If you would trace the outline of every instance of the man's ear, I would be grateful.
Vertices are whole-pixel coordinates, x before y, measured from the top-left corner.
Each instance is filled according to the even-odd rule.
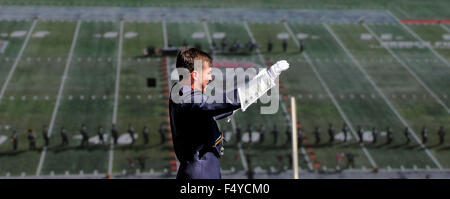
[[[197,75],[199,75],[198,71],[195,71],[195,70],[191,72],[191,79],[196,80],[200,79],[199,78],[199,76]]]

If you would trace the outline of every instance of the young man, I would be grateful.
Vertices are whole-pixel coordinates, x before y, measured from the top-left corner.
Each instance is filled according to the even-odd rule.
[[[115,124],[112,124],[111,133],[111,135],[113,139],[115,145],[119,144],[118,143],[117,140],[118,142],[119,135],[119,131]]]
[[[304,134],[301,127],[299,127],[297,131],[298,147],[300,147],[300,149],[303,145],[302,146],[303,142],[303,136]]]
[[[333,126],[334,125],[330,123],[329,126],[328,132],[329,136],[329,144],[332,144],[334,142],[335,134],[335,130]]]
[[[11,138],[12,145],[13,147],[13,151],[16,151],[18,148],[18,138],[17,133],[15,129],[13,129],[12,132],[12,134],[10,138]]]
[[[62,126],[60,133],[62,141],[61,146],[65,146],[69,144],[68,135],[66,129],[63,127]]]
[[[347,142],[348,130],[346,123],[344,123],[343,126],[342,130],[344,135],[344,137],[343,142],[346,143]]]
[[[80,146],[84,147],[82,146],[88,146],[89,144],[89,134],[85,125],[83,123],[82,126],[80,130],[80,133],[82,137],[82,141],[80,145]]]
[[[287,48],[287,42],[285,38],[282,43],[283,52],[286,52]]]
[[[445,134],[446,134],[444,130],[444,127],[442,126],[441,125],[438,132],[439,140],[439,145],[442,145],[444,143],[445,139]]]
[[[150,133],[147,127],[148,126],[144,126],[142,134],[143,134],[144,142],[145,145],[149,143],[149,133]]]
[[[372,140],[372,144],[376,144],[377,142],[378,131],[377,131],[376,127],[373,127],[372,131],[372,135],[373,139]]]
[[[249,122],[248,126],[248,129],[247,129],[249,136],[249,138],[248,143],[251,144],[252,144],[252,139],[253,141],[252,136],[252,134],[253,130],[251,124]]]
[[[410,137],[409,136],[411,133],[408,127],[406,127],[404,132],[405,140],[406,138],[405,145],[408,145],[410,142]]]
[[[36,148],[36,137],[34,131],[32,129],[28,129],[27,134],[27,138],[29,142],[29,150],[35,150]]]
[[[321,139],[320,134],[320,130],[318,126],[316,126],[314,131],[315,139],[315,144],[318,145],[320,143]]]
[[[391,127],[387,127],[387,139],[386,144],[388,145],[392,143],[393,139],[392,129]]]
[[[182,49],[177,56],[176,66],[181,80],[172,86],[169,101],[170,124],[174,147],[177,158],[180,162],[180,166],[177,174],[177,179],[195,179],[204,178],[221,179],[219,158],[223,151],[222,145],[223,139],[222,133],[219,130],[216,121],[229,116],[236,110],[242,108],[244,111],[250,104],[254,102],[255,98],[250,98],[242,88],[234,89],[233,94],[234,99],[230,100],[224,93],[222,102],[217,102],[211,99],[204,94],[207,85],[212,79],[212,58],[206,53],[194,48]],[[267,70],[262,70],[260,78],[266,78],[268,84],[273,87],[276,78],[280,73],[288,68],[289,64],[285,61],[280,61]],[[254,84],[249,83],[249,88],[259,86],[265,86],[263,81],[253,81]],[[256,100],[267,91],[264,89],[264,93],[256,93]],[[238,96],[243,103],[237,102]],[[182,76],[179,72],[183,72]]]
[[[99,143],[103,145],[104,143],[104,130],[102,126],[100,126],[99,125],[98,130]]]
[[[287,145],[291,143],[291,133],[292,135],[291,130],[289,126],[286,128],[285,135],[286,136],[285,143],[283,144]]]
[[[134,128],[131,123],[129,123],[128,128],[128,132],[130,136],[131,140],[131,141],[130,145],[134,145],[135,141],[135,132]]]
[[[272,41],[270,39],[267,45],[267,52],[271,53],[270,52],[272,51],[273,45]]]
[[[259,143],[262,143],[260,144],[264,143],[265,139],[265,126],[266,125],[262,124],[261,123],[259,131],[260,135]]]
[[[428,139],[428,131],[426,127],[424,125],[421,133],[422,141],[423,144],[426,144]]]
[[[359,139],[359,143],[362,143],[363,141],[363,131],[362,127],[358,126],[357,129],[358,129],[357,132]]]
[[[48,128],[47,124],[46,126],[45,124],[42,131],[42,135],[44,140],[45,146],[48,146],[49,144]]]

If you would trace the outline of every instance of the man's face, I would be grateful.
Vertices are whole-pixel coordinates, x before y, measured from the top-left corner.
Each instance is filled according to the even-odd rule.
[[[211,81],[212,81],[212,69],[210,63],[206,61],[203,61],[203,65],[201,82],[202,89],[204,92],[206,88],[208,83]]]
[[[204,92],[209,82],[212,81],[212,71],[210,63],[206,61],[199,60],[195,60],[194,65],[195,68],[193,72],[191,72],[191,87],[196,90],[199,90]]]

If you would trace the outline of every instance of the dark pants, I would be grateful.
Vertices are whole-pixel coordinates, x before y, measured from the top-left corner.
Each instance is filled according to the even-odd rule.
[[[392,140],[392,138],[388,138],[386,144],[389,144],[387,145],[391,144]]]
[[[347,168],[354,168],[354,161],[353,160],[349,160],[347,163],[346,169]]]
[[[192,160],[188,161],[180,161],[180,166],[177,175],[177,179],[183,179],[181,180],[190,179],[221,179],[220,166],[219,160],[216,155],[212,152],[207,152],[200,158],[198,158],[198,152]]]
[[[36,145],[34,141],[31,141],[29,145],[29,149],[32,150],[36,149],[35,148],[35,144]]]
[[[114,137],[113,135],[114,143],[115,144],[117,145],[118,136],[116,134]]]
[[[99,142],[102,144],[104,144],[104,138],[103,134],[100,134],[99,137]]]
[[[13,143],[13,150],[16,151],[18,147],[18,144],[15,140]]]
[[[145,134],[144,135],[144,144],[148,144],[149,140],[149,136]]]
[[[135,141],[134,134],[130,134],[131,140],[132,140],[131,145],[134,145]]]
[[[291,142],[291,138],[290,135],[286,135],[286,139],[285,144],[289,144]]]
[[[61,145],[64,146],[69,144],[68,138],[66,137],[65,136],[62,140],[62,141]]]
[[[82,146],[86,146],[84,145],[88,146],[89,144],[88,139],[87,138],[83,138],[81,145]]]

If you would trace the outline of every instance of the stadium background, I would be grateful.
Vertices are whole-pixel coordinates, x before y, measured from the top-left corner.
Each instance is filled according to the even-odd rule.
[[[243,44],[252,41],[259,45],[259,50],[243,55],[215,53],[216,65],[223,67],[230,63],[257,66],[266,66],[280,59],[287,59],[292,67],[280,79],[281,109],[274,115],[259,115],[259,103],[244,113],[237,113],[230,123],[220,121],[221,128],[229,138],[221,164],[225,178],[245,178],[250,166],[257,178],[288,178],[292,176],[289,160],[291,150],[290,143],[284,144],[286,138],[285,131],[289,126],[289,96],[296,96],[299,120],[305,134],[303,147],[299,151],[301,175],[313,178],[332,177],[355,178],[370,177],[398,177],[400,172],[414,177],[445,176],[450,164],[448,138],[443,145],[438,145],[438,126],[450,129],[449,104],[450,90],[449,3],[445,1],[246,1],[154,1],[124,0],[108,1],[0,0],[1,7],[0,22],[0,77],[2,88],[0,95],[0,177],[34,177],[103,178],[109,173],[116,177],[174,178],[176,162],[170,141],[160,145],[160,124],[167,125],[167,111],[168,75],[174,63],[173,57],[158,56],[136,59],[149,44],[159,49],[171,45],[179,48],[186,41],[191,46],[198,44],[208,51],[213,41],[219,45],[224,35],[229,45],[234,41]],[[160,11],[160,19],[134,20],[129,10],[117,11],[113,8],[151,8]],[[248,125],[253,128],[256,140],[261,126],[266,126],[265,143],[248,143]],[[91,147],[80,147],[79,127],[85,123],[90,133]],[[356,155],[354,168],[341,170],[346,166],[345,157],[341,162],[337,161],[337,154],[350,152]],[[72,12],[72,16],[42,13],[38,9],[79,9],[82,15]],[[117,123],[121,134],[119,145],[109,145],[111,123]],[[25,131],[31,127],[37,135],[37,150],[29,151]],[[59,147],[60,140],[59,131],[63,125],[68,130],[70,142],[69,147]],[[96,144],[96,132],[99,125],[104,126],[108,144],[102,145]],[[50,147],[43,147],[41,129],[44,124],[50,125]],[[133,124],[138,136],[135,146],[127,144],[130,139],[126,132],[129,123]],[[347,144],[341,142],[341,129],[344,122],[351,128],[351,138]],[[331,122],[338,132],[334,144],[327,144],[328,136],[326,132]],[[12,129],[18,130],[19,150],[13,151],[9,137]],[[358,124],[366,130],[367,140],[362,144],[357,143],[356,132]],[[214,9],[236,12],[245,19],[240,21],[232,16],[214,14]],[[144,125],[150,128],[150,144],[144,146],[141,132]],[[384,130],[389,126],[393,129],[394,142],[386,146]],[[412,129],[411,143],[405,146],[403,132],[406,125]],[[319,126],[322,133],[322,143],[314,144],[314,126]],[[376,126],[379,132],[377,144],[370,144],[370,130]],[[420,133],[424,125],[429,129],[429,141],[422,145]],[[90,9],[110,13],[110,18],[82,12]],[[274,146],[271,131],[275,123],[279,132],[278,142]],[[235,132],[238,125],[243,133],[242,143],[236,143]],[[147,88],[146,78],[156,78],[156,88]],[[278,14],[289,11],[296,15],[296,10],[302,15],[298,18]],[[423,41],[430,42],[432,46],[410,47]],[[273,52],[267,52],[266,46],[270,39],[273,43]],[[174,12],[185,8],[201,13]],[[282,51],[282,39],[287,41],[287,52]],[[305,47],[304,53],[299,52],[300,39]],[[201,11],[209,10],[213,13],[202,17]],[[389,49],[381,46],[381,41],[390,44]]]

